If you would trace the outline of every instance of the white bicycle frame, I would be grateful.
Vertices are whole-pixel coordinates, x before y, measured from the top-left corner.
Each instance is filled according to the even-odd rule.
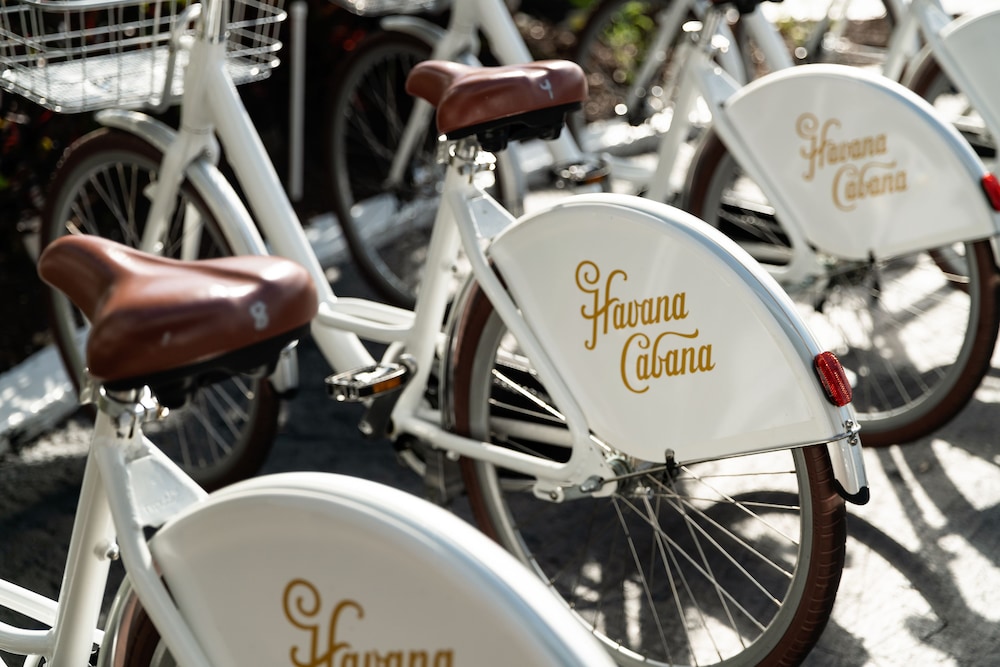
[[[583,196],[517,221],[478,188],[473,171],[474,142],[447,144],[453,152],[427,262],[428,269],[417,307],[411,312],[362,299],[337,298],[316,259],[256,131],[226,71],[223,2],[211,2],[191,44],[180,130],[175,132],[142,113],[108,110],[97,115],[102,123],[142,137],[165,152],[148,227],[163,229],[179,182],[186,176],[199,191],[237,253],[274,253],[298,261],[313,277],[321,301],[312,336],[335,370],[362,368],[375,362],[361,340],[389,343],[389,359],[404,351],[416,360],[416,371],[391,413],[395,428],[456,454],[486,461],[536,477],[535,493],[552,500],[570,499],[569,490],[593,496],[614,492],[617,474],[606,459],[601,434],[622,451],[651,461],[664,454],[664,425],[648,417],[656,407],[693,400],[686,388],[636,388],[619,374],[620,355],[603,336],[601,352],[573,351],[563,341],[580,339],[580,320],[574,329],[556,312],[568,288],[537,290],[556,264],[571,268],[611,257],[634,262],[635,271],[674,271],[690,284],[673,296],[673,319],[685,319],[700,304],[695,335],[718,336],[714,358],[711,344],[701,346],[698,370],[718,372],[709,416],[671,425],[668,444],[682,462],[774,449],[826,443],[838,481],[848,495],[859,494],[867,485],[852,409],[832,406],[819,391],[812,364],[820,350],[775,282],[733,244],[683,213],[650,201],[611,195]],[[204,544],[203,506],[218,508],[245,490],[281,491],[260,481],[209,497],[131,426],[135,412],[100,412],[59,605],[8,583],[0,583],[0,598],[8,606],[55,627],[49,631],[28,631],[0,624],[0,646],[20,654],[53,656],[51,667],[77,667],[102,635],[94,632],[109,561],[120,553],[140,599],[178,662],[193,667],[209,667],[211,643],[190,620],[216,600],[199,598],[199,586],[185,584],[190,558],[170,561],[171,546],[184,557],[189,546]],[[467,252],[474,276],[531,361],[565,419],[567,429],[532,428],[531,435],[572,449],[568,463],[555,463],[448,432],[440,412],[423,404],[427,378],[449,336],[441,328],[450,292],[443,285],[459,245]],[[254,219],[211,163],[219,153],[216,132],[254,212]],[[163,551],[155,559],[178,601],[165,589],[142,529],[144,525],[191,526],[158,534],[154,541]],[[774,385],[766,393],[782,410],[750,403],[720,420],[715,404],[734,405],[758,397],[761,380]],[[297,477],[291,490],[321,493],[320,485]],[[201,221],[188,210],[185,234],[197,234]],[[212,580],[208,563],[229,561],[207,556],[195,570]],[[558,254],[544,240],[553,228],[561,231]],[[731,343],[737,362],[724,367],[725,342]],[[592,376],[602,373],[626,382],[596,384]],[[279,561],[288,543],[271,544],[271,557]],[[672,259],[657,264],[635,249]],[[156,233],[143,239],[147,249],[157,250]],[[609,213],[622,218],[615,226],[606,224]],[[252,525],[252,521],[230,521],[224,525]],[[598,256],[596,249],[624,254]],[[579,320],[580,304],[569,304]],[[744,317],[734,328],[734,312]]]
[[[313,337],[335,370],[361,369],[376,363],[360,340],[401,344],[416,361],[418,370],[394,409],[393,420],[397,428],[462,455],[473,456],[543,479],[579,480],[597,475],[607,480],[615,476],[591,441],[585,418],[557,373],[539,354],[540,371],[554,383],[548,388],[565,413],[574,453],[565,465],[516,454],[507,449],[454,435],[441,427],[440,415],[422,405],[423,389],[430,374],[449,295],[441,281],[448,280],[448,271],[428,271],[419,306],[412,312],[367,300],[336,298],[317,260],[259,138],[223,66],[225,41],[198,40],[192,42],[190,61],[206,65],[185,69],[185,102],[182,108],[181,131],[166,150],[158,189],[143,247],[154,250],[158,230],[164,229],[170,184],[179,184],[186,165],[200,155],[217,155],[213,131],[217,133],[269,243],[276,254],[296,260],[308,269],[321,293],[320,311],[313,327]],[[476,220],[465,202],[479,194],[467,177],[452,172],[446,178],[445,191],[450,193],[438,215],[445,220],[455,219],[473,266],[485,267],[476,227],[497,229],[509,223],[512,218],[499,207],[475,212]],[[223,226],[232,246],[244,252],[267,252],[267,248],[248,213],[230,197],[231,210],[225,213],[240,220]],[[460,241],[455,224],[435,224],[446,231],[434,235],[426,263],[430,267],[449,266]],[[534,336],[518,319],[515,306],[498,286],[490,292],[498,309],[529,353],[540,349]],[[98,114],[102,122],[141,134],[150,121],[139,114],[109,111]],[[208,34],[217,35],[218,17],[205,23]],[[492,275],[481,276],[483,285],[489,285]]]
[[[0,598],[5,606],[51,626],[50,630],[29,631],[0,623],[0,648],[17,654],[51,657],[53,667],[85,664],[94,644],[101,644],[104,635],[96,629],[111,560],[121,555],[137,588],[162,605],[151,605],[150,613],[183,661],[195,665],[208,665],[186,626],[168,602],[170,598],[151,563],[142,530],[147,521],[156,526],[170,513],[204,498],[206,494],[155,447],[142,440],[137,429],[126,436],[106,413],[99,412],[85,470],[59,603],[54,602],[8,582],[0,581]],[[168,481],[170,493],[164,495],[170,502],[161,506],[162,515],[153,516],[145,505],[134,496],[126,481],[133,478],[125,457],[127,451],[131,461],[142,460],[145,472],[137,473],[150,484],[136,486],[135,491],[156,488],[156,482]]]
[[[530,62],[533,58],[519,32],[512,16],[503,0],[453,0],[448,24],[446,29],[419,17],[409,15],[387,16],[379,23],[384,30],[401,32],[417,37],[433,47],[431,58],[477,64],[481,33],[500,64],[510,65]],[[427,127],[433,116],[433,108],[419,100],[409,118],[393,163],[388,180],[400,179],[409,158],[417,148],[422,130]],[[656,48],[666,48],[671,38],[679,32],[690,11],[703,15],[706,4],[705,0],[686,0],[672,4],[662,19]],[[559,138],[544,143],[554,165],[579,163],[585,156],[569,132],[562,132]],[[649,181],[651,170],[628,161],[602,155],[606,159],[614,178],[641,185]],[[742,63],[733,51],[719,56],[726,69],[738,77],[744,77]],[[722,27],[723,33],[732,36],[727,27]],[[509,150],[516,151],[518,147],[512,146]]]
[[[432,45],[432,58],[470,63],[476,63],[482,34],[491,51],[501,64],[509,65],[529,62],[533,59],[508,9],[503,0],[453,0],[448,24],[445,29],[417,16],[402,15],[383,18],[380,26],[385,30],[409,34]],[[670,172],[692,121],[687,110],[683,113],[674,113],[669,123],[670,130],[661,138],[658,165],[664,165],[661,170],[629,160],[602,153],[613,178],[629,183],[635,191],[646,190],[651,199],[668,202],[670,184],[662,175]],[[665,51],[681,31],[690,14],[703,17],[708,9],[707,0],[684,0],[670,4],[658,19],[659,28],[650,52]],[[408,120],[387,179],[391,183],[401,179],[407,162],[418,146],[422,132],[433,118],[433,108],[419,100]],[[793,62],[779,34],[760,12],[756,11],[745,17],[748,32],[764,53],[767,62],[791,67]],[[544,142],[553,165],[579,163],[586,154],[567,131],[555,140]],[[745,83],[747,78],[743,62],[735,48],[717,51],[717,60],[738,82]],[[647,59],[636,77],[637,87],[652,78],[659,63],[656,59]],[[727,24],[720,24],[718,29],[721,37],[733,44],[735,39]],[[519,191],[523,193],[523,184],[519,183]]]
[[[447,175],[427,261],[421,297],[413,312],[366,300],[337,298],[327,281],[224,66],[224,42],[217,38],[222,19],[209,16],[204,28],[209,39],[196,39],[190,46],[190,65],[185,72],[185,92],[180,131],[175,137],[146,116],[132,112],[106,111],[97,115],[102,123],[144,136],[166,152],[148,228],[161,228],[167,218],[162,203],[173,200],[170,190],[180,182],[184,168],[189,176],[213,181],[215,188],[229,192],[212,203],[227,238],[237,252],[264,253],[269,249],[304,265],[313,277],[320,294],[320,310],[312,328],[315,342],[336,371],[364,368],[375,362],[361,340],[390,344],[389,359],[402,348],[416,360],[417,371],[393,409],[392,422],[398,433],[409,433],[440,448],[531,475],[538,480],[534,492],[543,497],[562,497],[565,487],[575,487],[587,480],[615,478],[599,443],[593,438],[587,415],[539,337],[543,323],[528,324],[490,267],[482,246],[515,221],[512,216],[480,191],[467,174],[453,167]],[[441,413],[424,405],[424,388],[442,343],[441,330],[449,293],[443,282],[450,279],[450,267],[459,244],[464,248],[476,279],[536,367],[554,401],[564,415],[569,437],[560,428],[557,440],[573,450],[567,463],[555,463],[452,433],[444,427]],[[219,154],[213,134],[217,134],[255,214],[253,219],[227,187],[201,172],[208,169],[200,158]],[[864,481],[852,472],[841,483],[853,494],[865,486]],[[606,482],[596,495],[612,494],[615,484]],[[857,461],[847,461],[839,470],[861,470]],[[265,236],[259,235],[252,220],[257,220]],[[838,434],[845,435],[841,418]]]
[[[503,0],[452,0],[448,27],[444,29],[422,18],[408,15],[388,16],[380,21],[383,29],[412,35],[432,46],[432,58],[479,65],[480,33],[484,35],[499,61],[504,64],[528,63],[533,60]],[[402,180],[407,163],[419,146],[423,132],[432,122],[435,110],[423,100],[416,100],[392,163],[387,180],[390,184]],[[554,164],[570,164],[581,161],[581,153],[570,135],[564,131],[557,140],[546,142]],[[522,175],[516,167],[510,167],[505,172],[508,181],[513,179],[519,200],[524,188]]]
[[[381,22],[382,29],[410,34],[432,45],[434,58],[476,63],[481,33],[501,64],[515,64],[531,61],[531,56],[505,4],[500,0],[454,0],[448,25],[444,29],[421,18],[407,15],[386,17]],[[633,189],[656,201],[674,201],[683,187],[683,173],[679,173],[681,148],[689,135],[699,98],[690,89],[677,91],[667,130],[660,138],[655,168],[641,165],[632,160],[603,155],[613,178],[628,182]],[[891,79],[899,80],[909,64],[930,51],[941,52],[940,38],[933,37],[952,19],[941,9],[940,0],[884,0],[900,20],[891,37],[882,73]],[[772,72],[792,67],[795,63],[777,28],[760,7],[741,17],[741,23]],[[706,0],[685,0],[669,4],[658,19],[659,28],[650,52],[665,51],[682,30],[683,23],[691,13],[704,19],[708,8]],[[422,129],[430,122],[434,111],[420,100],[415,106],[403,135],[390,172],[389,181],[401,179],[406,163],[417,147]],[[565,131],[558,139],[545,143],[554,165],[579,162],[586,153]],[[745,84],[749,78],[736,48],[723,47],[714,52],[714,58],[737,83]],[[636,77],[636,89],[652,78],[659,61],[651,58],[645,61]],[[966,67],[950,63],[948,55],[941,55],[941,63],[954,81],[964,81]],[[827,17],[845,17],[853,0],[831,0]],[[734,45],[736,41],[727,22],[720,22],[716,32],[725,44]],[[920,53],[918,36],[922,31],[932,46]],[[523,185],[515,172],[507,179],[517,181],[519,190],[523,195]],[[982,98],[971,84],[967,86],[971,98]],[[666,90],[665,98],[674,94]]]
[[[47,630],[27,630],[0,622],[0,649],[27,657],[24,666],[74,667],[89,663],[95,645],[101,646],[99,667],[111,667],[120,649],[118,631],[134,591],[162,638],[177,664],[198,667],[281,662],[291,652],[315,660],[326,651],[386,651],[425,617],[417,652],[447,660],[452,653],[475,655],[480,664],[588,665],[610,667],[613,662],[597,641],[534,575],[488,538],[442,508],[423,504],[404,492],[361,479],[322,473],[290,473],[260,477],[208,495],[140,432],[147,408],[141,397],[111,397],[101,391],[98,416],[86,465],[58,603],[0,579],[0,605],[51,627]],[[111,560],[122,559],[128,577],[108,614],[108,632],[96,631]],[[351,627],[353,645],[336,645],[338,610],[344,606],[365,624]],[[234,599],[234,591],[246,590],[249,572],[253,578],[251,605]],[[303,557],[287,559],[289,543],[303,550]],[[288,604],[291,597],[308,600],[306,608]],[[146,539],[145,527],[159,528],[154,538]],[[430,604],[436,613],[421,614]]]

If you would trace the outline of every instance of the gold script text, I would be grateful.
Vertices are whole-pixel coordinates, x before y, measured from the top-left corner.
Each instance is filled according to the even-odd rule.
[[[323,615],[322,602],[319,592],[314,585],[303,579],[295,579],[285,587],[283,604],[286,617],[292,625],[308,632],[310,637],[307,651],[293,646],[290,651],[291,663],[297,667],[452,667],[454,650],[448,649],[431,650],[414,648],[410,649],[356,649],[343,636],[342,622],[347,614],[357,620],[364,619],[364,608],[355,600],[342,600],[336,603],[328,618]]]
[[[631,300],[620,295],[629,276],[625,271],[617,269],[604,274],[596,263],[584,260],[577,265],[575,278],[578,289],[588,297],[579,314],[588,322],[589,338],[583,342],[586,349],[595,351],[600,340],[612,332],[630,332],[621,352],[620,371],[623,385],[634,394],[647,392],[651,380],[712,371],[715,367],[711,344],[698,344],[699,330],[682,322],[690,317],[686,292],[668,293]]]
[[[822,121],[814,114],[804,113],[796,120],[796,132],[806,143],[800,150],[800,154],[808,163],[802,179],[811,182],[819,171],[828,167],[835,168],[832,189],[833,204],[840,210],[849,211],[856,209],[857,201],[907,191],[907,171],[899,169],[895,160],[888,159],[888,139],[884,133],[841,140],[835,136],[842,125],[840,121],[833,118]]]

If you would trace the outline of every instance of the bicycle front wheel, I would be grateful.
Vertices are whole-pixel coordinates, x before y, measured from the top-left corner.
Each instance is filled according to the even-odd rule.
[[[958,243],[901,256],[875,258],[861,263],[824,255],[825,275],[804,283],[783,285],[823,348],[835,352],[850,376],[854,387],[852,404],[861,422],[864,445],[877,446],[909,442],[942,427],[967,404],[990,366],[1000,322],[997,269],[989,240],[970,243]],[[689,182],[687,210],[734,238],[763,264],[777,266],[786,262],[791,250],[774,211],[756,184],[740,169],[717,135],[710,133],[696,158]]]
[[[655,49],[664,11],[678,0],[604,0],[593,11],[579,34],[574,60],[583,68],[588,78],[589,96],[581,111],[571,116],[570,127],[584,151],[595,154],[607,153],[619,157],[654,156],[660,135],[669,126],[673,104],[672,94],[680,79],[682,64],[674,58],[677,46],[684,37],[682,30],[667,36],[663,51]],[[689,11],[687,19],[693,20],[696,16]]]
[[[41,239],[43,247],[65,234],[94,234],[134,247],[140,246],[163,153],[139,138],[121,131],[102,129],[87,135],[72,145],[55,172],[43,216]],[[237,377],[199,389],[184,407],[171,411],[167,419],[144,425],[145,434],[199,483],[210,490],[255,474],[270,451],[277,427],[279,401],[267,380]],[[233,255],[202,195],[186,180],[182,183],[165,238],[160,239],[159,250],[166,257],[192,259]],[[60,292],[46,290],[52,329],[66,369],[75,386],[80,388],[85,361],[83,353],[88,328],[85,318]]]
[[[811,26],[805,39],[791,45],[797,61],[811,63],[834,63],[856,66],[881,67],[886,61],[894,31],[899,23],[891,2],[880,1],[857,3],[841,3],[845,12],[842,16],[827,16]]]
[[[627,478],[611,497],[574,499],[559,503],[538,499],[532,491],[533,479],[466,458],[461,466],[477,524],[544,579],[623,665],[728,665],[797,664],[816,643],[831,613],[843,566],[846,538],[846,509],[836,492],[827,448],[823,445],[689,465],[663,465],[622,457],[613,462]],[[452,390],[456,431],[526,453],[566,461],[567,449],[510,434],[530,431],[512,426],[512,421],[561,427],[559,407],[552,405],[526,359],[485,296],[479,291],[468,300],[458,331]]]

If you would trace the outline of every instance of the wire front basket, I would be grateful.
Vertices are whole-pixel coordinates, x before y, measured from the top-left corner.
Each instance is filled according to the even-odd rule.
[[[163,107],[177,100],[183,91],[182,73],[187,59],[187,50],[178,51],[175,63],[171,63],[171,40],[175,27],[182,31],[191,29],[183,15],[190,2],[183,0],[0,0],[0,88],[14,92],[54,111],[67,113],[109,108]],[[227,68],[237,85],[265,78],[277,64],[279,23],[286,17],[280,0],[232,0],[227,36]]]

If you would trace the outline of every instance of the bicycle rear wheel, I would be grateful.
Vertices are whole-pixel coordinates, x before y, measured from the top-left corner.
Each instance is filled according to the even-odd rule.
[[[983,119],[970,104],[968,98],[957,88],[932,55],[928,55],[922,62],[908,84],[911,90],[925,99],[941,114],[941,118],[953,124],[960,132],[981,159],[991,167],[995,169],[996,155],[996,140],[985,126]]]
[[[445,166],[437,161],[438,136],[432,114],[422,130],[416,151],[407,161],[398,180],[390,177],[392,162],[399,150],[402,135],[416,102],[405,90],[406,78],[415,64],[431,57],[431,48],[426,42],[399,32],[379,32],[366,39],[350,56],[330,90],[327,148],[334,211],[355,261],[376,290],[391,303],[412,308],[421,277],[431,232],[440,202]],[[513,178],[502,178],[500,169],[494,172],[495,184],[487,190],[516,214],[521,204]],[[461,266],[456,266],[456,287],[465,271]]]
[[[634,474],[612,497],[573,499],[558,503],[538,499],[532,492],[532,480],[485,463],[464,459],[461,468],[478,526],[532,568],[624,665],[728,665],[797,664],[817,642],[831,613],[843,566],[846,538],[846,509],[835,489],[828,449],[823,445],[689,465],[664,465],[621,456],[615,463],[625,475]],[[566,461],[567,449],[512,436],[511,421],[560,426],[561,416],[486,297],[477,289],[460,317],[451,383],[456,431],[517,450]]]
[[[54,174],[43,218],[41,240],[43,247],[64,234],[95,234],[135,247],[139,247],[163,153],[134,135],[102,128],[84,137],[72,145]],[[236,377],[199,389],[185,407],[171,411],[167,419],[143,426],[148,437],[204,487],[213,489],[255,474],[270,451],[277,428],[279,400],[267,380]],[[174,213],[160,251],[164,256],[184,259],[219,257],[233,254],[201,195],[186,179],[181,185]],[[87,333],[86,319],[62,294],[46,289],[53,333],[68,373],[76,388],[80,388],[84,364],[83,349]]]
[[[1000,322],[997,269],[989,241],[956,244],[897,257],[882,257],[859,263],[825,255],[826,275],[808,283],[783,285],[823,348],[834,352],[852,378],[853,404],[860,420],[864,445],[877,446],[909,442],[942,427],[966,405],[990,366]],[[765,266],[785,264],[791,250],[774,211],[756,184],[743,173],[714,131],[707,136],[690,174],[687,210],[734,238]]]

